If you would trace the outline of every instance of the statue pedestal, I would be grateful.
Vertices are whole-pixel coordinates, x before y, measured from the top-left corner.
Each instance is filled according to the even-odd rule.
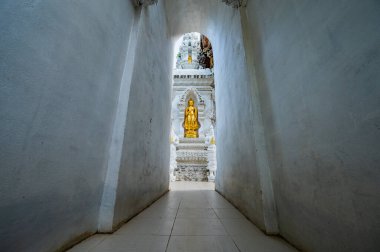
[[[186,133],[185,134],[187,138],[197,138],[198,136],[198,135],[197,131],[193,130],[188,130],[184,132]]]
[[[175,171],[176,181],[208,181],[209,170],[208,169],[208,156],[207,147],[206,143],[205,138],[180,138],[177,146],[176,155],[177,167]]]

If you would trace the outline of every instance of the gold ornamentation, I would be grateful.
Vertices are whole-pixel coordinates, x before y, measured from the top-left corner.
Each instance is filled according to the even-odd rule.
[[[196,107],[194,106],[194,102],[190,97],[190,100],[188,102],[188,106],[185,110],[184,125],[185,133],[185,137],[188,138],[198,138],[198,131],[199,127],[198,118],[198,111]]]
[[[210,141],[210,144],[215,145],[215,138],[213,136]]]

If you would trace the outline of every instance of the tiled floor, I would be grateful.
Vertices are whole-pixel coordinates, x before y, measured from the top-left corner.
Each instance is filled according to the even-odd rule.
[[[212,183],[173,183],[171,187],[171,191],[123,226],[112,235],[95,235],[72,248],[69,252],[110,252],[127,252],[131,251],[142,252],[162,252],[167,251],[174,252],[206,252],[221,251],[225,252],[234,251],[269,252],[293,252],[297,250],[278,237],[271,237],[264,234],[227,201],[215,191]]]

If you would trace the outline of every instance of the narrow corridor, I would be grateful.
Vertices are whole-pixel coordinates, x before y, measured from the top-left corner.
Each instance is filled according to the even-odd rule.
[[[128,251],[148,252],[175,251],[179,252],[224,251],[287,252],[298,251],[280,238],[267,236],[248,220],[234,207],[213,189],[213,183],[176,183],[171,185],[171,191],[165,195],[137,216],[128,222],[112,235],[97,234],[93,236],[72,248],[69,252],[84,252],[88,251],[105,252],[124,252]]]

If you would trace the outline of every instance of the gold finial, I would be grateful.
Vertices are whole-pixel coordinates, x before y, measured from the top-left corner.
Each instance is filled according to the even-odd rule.
[[[215,142],[215,138],[213,136],[210,141],[210,144],[215,145],[216,143]]]

